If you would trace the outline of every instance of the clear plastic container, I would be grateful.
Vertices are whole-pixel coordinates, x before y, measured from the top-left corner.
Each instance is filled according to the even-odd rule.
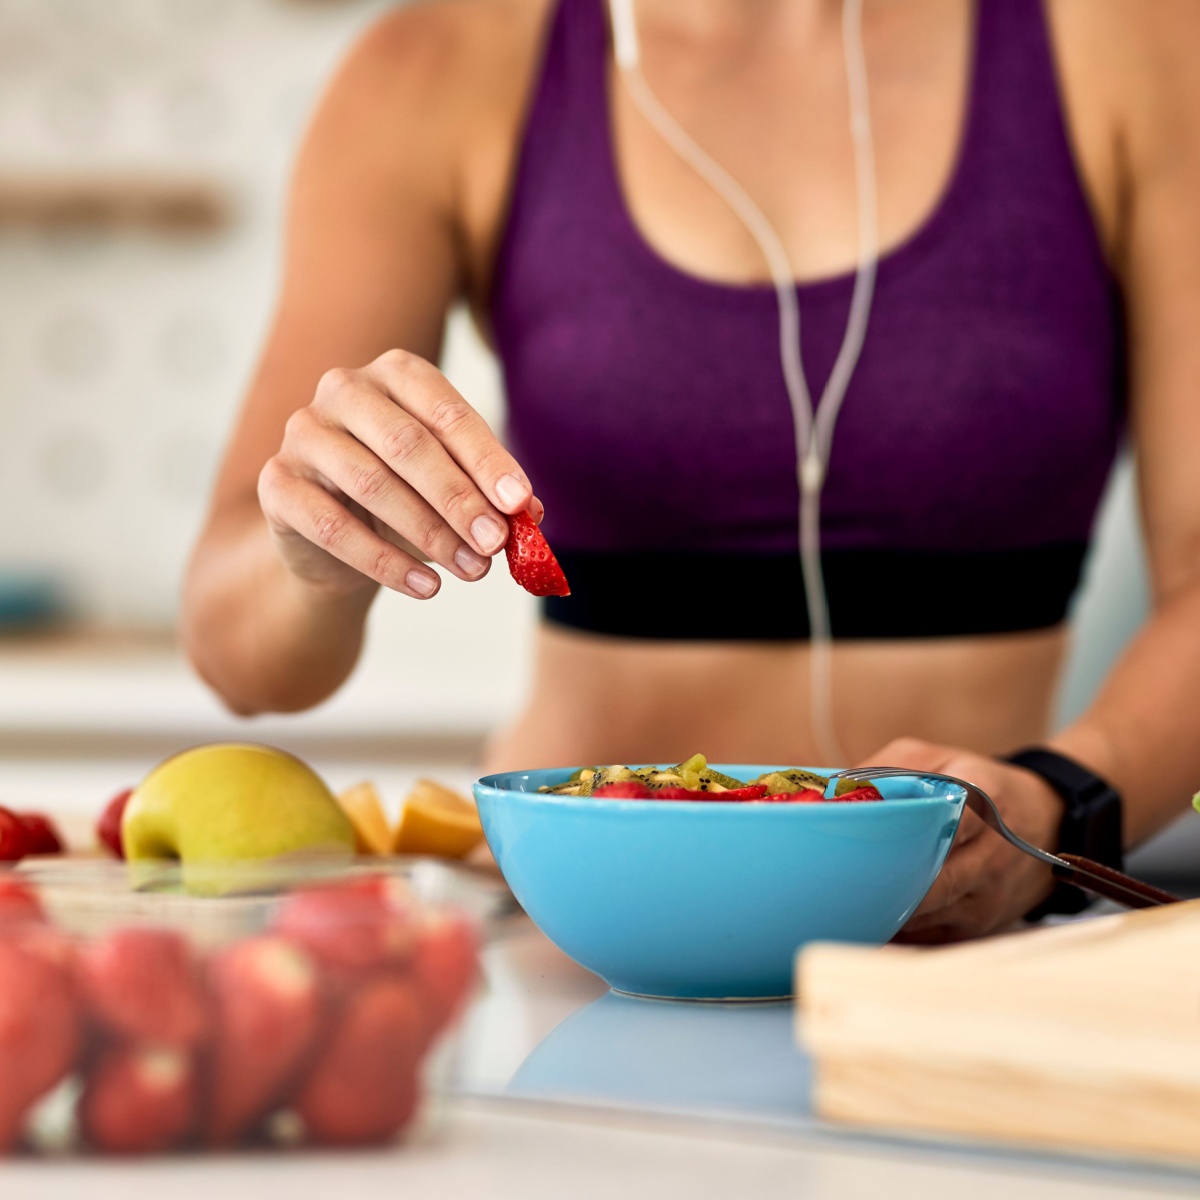
[[[0,1153],[160,1153],[256,1146],[360,1146],[390,1142],[412,1126],[424,1109],[433,1070],[453,1057],[454,1029],[478,982],[480,930],[505,898],[501,886],[430,861],[308,861],[192,866],[36,859],[0,876]]]

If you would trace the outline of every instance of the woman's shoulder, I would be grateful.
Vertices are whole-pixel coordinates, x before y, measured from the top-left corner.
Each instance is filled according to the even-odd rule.
[[[532,70],[552,0],[422,0],[392,8],[367,28],[346,58],[334,86],[362,89],[380,103],[406,107],[417,105],[426,119],[440,110],[460,109],[482,100],[496,101],[505,90],[521,95],[519,76]]]
[[[468,246],[493,239],[544,35],[554,0],[423,0],[393,8],[369,26],[349,50],[317,109],[302,153],[301,170],[322,178],[350,176],[382,197],[411,196],[455,226]]]
[[[1129,198],[1165,160],[1192,146],[1200,152],[1200,71],[1196,60],[1200,41],[1200,4],[1187,0],[1049,0],[1047,9],[1055,41],[1062,88],[1074,146],[1110,258],[1116,263],[1123,257]]]

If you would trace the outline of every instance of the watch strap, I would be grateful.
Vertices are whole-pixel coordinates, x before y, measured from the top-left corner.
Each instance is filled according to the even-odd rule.
[[[1004,757],[1005,761],[1028,770],[1042,778],[1064,801],[1064,812],[1055,851],[1085,858],[1118,871],[1124,867],[1122,801],[1119,793],[1104,779],[1072,759],[1044,747],[1030,747]],[[1079,913],[1091,902],[1091,897],[1080,889],[1059,881],[1048,899],[1028,914],[1025,919],[1035,921],[1053,913]]]

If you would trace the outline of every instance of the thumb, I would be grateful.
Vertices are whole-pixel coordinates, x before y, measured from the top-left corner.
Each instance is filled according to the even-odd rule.
[[[887,766],[919,771],[943,772],[956,753],[952,748],[914,738],[900,738],[889,742],[879,751],[861,760],[856,766]]]

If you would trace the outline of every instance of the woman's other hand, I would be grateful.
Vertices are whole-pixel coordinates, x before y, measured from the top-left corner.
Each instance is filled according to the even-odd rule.
[[[951,852],[930,891],[896,940],[913,943],[951,942],[998,931],[1018,920],[1048,896],[1054,884],[1049,869],[990,830],[969,808],[965,811]],[[951,775],[975,783],[993,799],[1006,824],[1031,844],[1051,851],[1055,848],[1063,813],[1062,800],[1041,778],[1026,770],[964,750],[907,738],[893,741],[858,766],[884,765]]]
[[[508,536],[506,516],[532,506],[539,516],[528,478],[480,416],[433,365],[413,354],[393,349],[362,369],[333,369],[323,376],[311,403],[288,418],[280,450],[267,461],[258,479],[258,497],[277,549],[293,575],[324,589],[351,592],[382,586],[421,600],[436,594],[441,580],[424,559],[467,581],[482,579]]]

